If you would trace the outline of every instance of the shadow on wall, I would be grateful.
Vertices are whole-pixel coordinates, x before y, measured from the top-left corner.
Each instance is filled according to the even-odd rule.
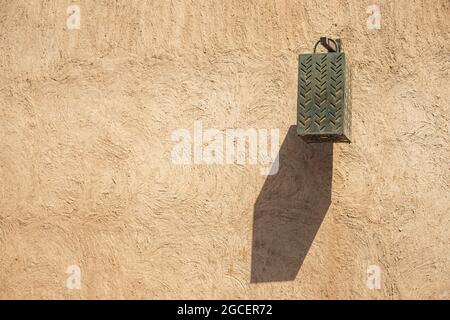
[[[252,245],[251,278],[251,283],[294,280],[304,260],[329,207],[331,199],[333,144],[329,143],[306,144],[297,134],[295,126],[291,126],[280,148],[279,156],[280,166],[278,174],[268,177],[263,186],[254,206],[253,235]]]

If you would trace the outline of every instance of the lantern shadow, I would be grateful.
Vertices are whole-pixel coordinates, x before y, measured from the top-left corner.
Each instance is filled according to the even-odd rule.
[[[307,144],[297,135],[295,126],[291,126],[280,148],[279,155],[279,171],[276,175],[268,176],[256,201],[254,207],[251,270],[251,283],[295,280],[298,273],[318,231],[331,202],[333,143],[325,143]]]

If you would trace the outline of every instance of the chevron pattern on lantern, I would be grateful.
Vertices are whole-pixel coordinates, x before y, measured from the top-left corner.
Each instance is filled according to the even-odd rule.
[[[316,127],[316,131],[320,132],[324,132],[327,126],[327,86],[327,55],[322,55],[315,59],[314,68],[315,83],[314,88],[314,112],[312,115],[314,119],[314,123]]]
[[[330,65],[330,103],[329,114],[330,126],[329,130],[334,131],[332,130],[339,131],[342,129],[343,121],[342,122],[343,117],[344,81],[343,75],[344,67],[342,61],[343,56],[339,54],[336,58],[331,60]]]
[[[307,58],[300,62],[300,77],[298,90],[299,94],[298,99],[298,106],[301,110],[299,108],[298,117],[298,121],[301,126],[307,131],[311,129],[312,115],[312,57],[310,54]]]
[[[345,105],[346,95],[349,89],[345,87],[345,55],[342,53],[326,53],[322,54],[301,54],[299,60],[299,72],[297,114],[298,123],[297,128],[298,134],[305,137],[307,141],[315,142],[318,141],[326,141],[347,142],[350,140],[346,136],[346,124],[344,123],[349,116],[345,110]]]

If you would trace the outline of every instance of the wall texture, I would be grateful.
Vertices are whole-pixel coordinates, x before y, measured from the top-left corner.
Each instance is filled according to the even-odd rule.
[[[346,0],[272,1],[225,0],[221,1],[76,1],[81,10],[81,29],[68,31],[66,25],[68,1],[1,1],[0,6],[0,298],[326,298],[450,298],[450,124],[449,92],[450,48],[450,3],[446,0],[424,1],[417,0],[375,1]],[[353,144],[305,145],[295,135],[297,80],[297,54],[311,51],[315,42],[322,35],[342,38],[353,72]],[[172,131],[183,128],[193,131],[194,122],[201,120],[205,128],[280,128],[280,172],[274,176],[261,176],[258,165],[177,165],[171,162]],[[366,285],[368,265],[378,265],[382,271],[381,290],[370,290]],[[370,4],[381,6],[381,30],[367,30],[367,8]],[[78,265],[81,270],[81,290],[66,289],[67,266]]]

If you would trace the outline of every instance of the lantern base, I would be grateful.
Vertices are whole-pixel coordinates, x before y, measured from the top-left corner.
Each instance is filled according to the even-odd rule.
[[[350,139],[346,136],[343,134],[325,134],[327,133],[314,134],[308,133],[310,134],[302,134],[304,135],[299,134],[300,137],[307,143],[320,143],[324,142],[341,143],[351,143]]]

